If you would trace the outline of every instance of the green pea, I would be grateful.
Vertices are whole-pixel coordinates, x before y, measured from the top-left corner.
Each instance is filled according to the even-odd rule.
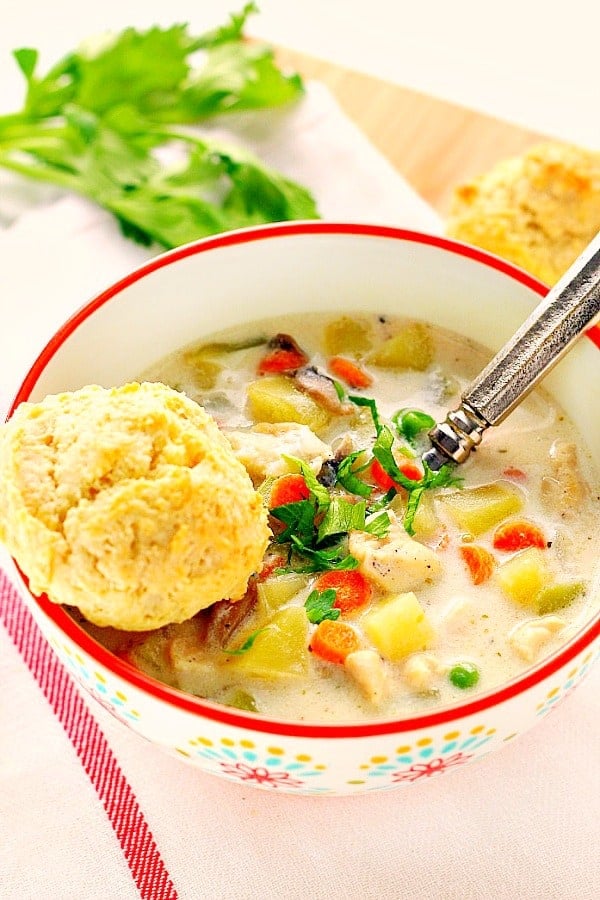
[[[392,416],[392,420],[396,425],[399,435],[404,437],[411,444],[419,433],[431,429],[435,424],[435,420],[428,414],[418,409],[404,408],[399,410]]]
[[[480,677],[480,673],[478,669],[474,664],[466,662],[454,666],[450,671],[448,676],[451,683],[456,687],[462,690],[466,690],[475,686],[478,682]]]

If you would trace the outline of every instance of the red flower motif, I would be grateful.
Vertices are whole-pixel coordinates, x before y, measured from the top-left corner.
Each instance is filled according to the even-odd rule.
[[[451,756],[444,758],[436,758],[423,763],[415,763],[407,770],[395,772],[391,777],[395,783],[406,781],[413,782],[421,778],[428,778],[451,767],[465,763],[472,758],[473,754],[465,754],[459,752]]]
[[[258,784],[266,784],[276,788],[281,785],[289,787],[299,787],[303,785],[303,782],[294,778],[287,772],[271,772],[267,769],[263,767],[253,767],[241,762],[235,763],[229,763],[221,762],[220,764],[224,774],[233,776],[238,778],[244,782],[248,782],[252,781]]]

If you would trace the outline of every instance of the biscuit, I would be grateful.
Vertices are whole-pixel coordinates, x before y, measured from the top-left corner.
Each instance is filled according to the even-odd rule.
[[[223,598],[238,599],[244,594],[249,577],[259,568],[270,536],[266,510],[249,477],[215,423],[194,401],[162,384],[134,383],[110,390],[91,385],[77,391],[49,396],[39,403],[23,403],[0,431],[0,538],[28,577],[33,594],[46,593],[51,601],[77,607],[88,620],[98,625],[142,632],[186,619]]]
[[[448,235],[464,242],[476,245],[514,263],[548,284],[554,284],[565,272],[600,229],[600,153],[561,143],[549,141],[535,146],[521,156],[502,161],[490,171],[458,187],[455,191],[446,228]]]

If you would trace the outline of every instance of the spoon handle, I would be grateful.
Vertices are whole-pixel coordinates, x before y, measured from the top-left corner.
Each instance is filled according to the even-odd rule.
[[[437,424],[429,433],[433,447],[422,458],[435,471],[447,462],[462,463],[467,459],[473,447],[481,442],[482,435],[487,427],[500,423],[567,352],[575,341],[600,313],[600,232],[518,330],[463,393],[461,405],[449,414],[444,423]]]

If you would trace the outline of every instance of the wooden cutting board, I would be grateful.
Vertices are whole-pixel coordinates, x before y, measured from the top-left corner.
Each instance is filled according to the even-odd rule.
[[[447,213],[454,187],[470,177],[486,171],[501,159],[520,153],[544,137],[539,134],[486,115],[294,51],[279,48],[277,57],[282,66],[296,69],[306,80],[315,79],[328,86],[344,110],[378,149],[422,196],[444,217]]]

